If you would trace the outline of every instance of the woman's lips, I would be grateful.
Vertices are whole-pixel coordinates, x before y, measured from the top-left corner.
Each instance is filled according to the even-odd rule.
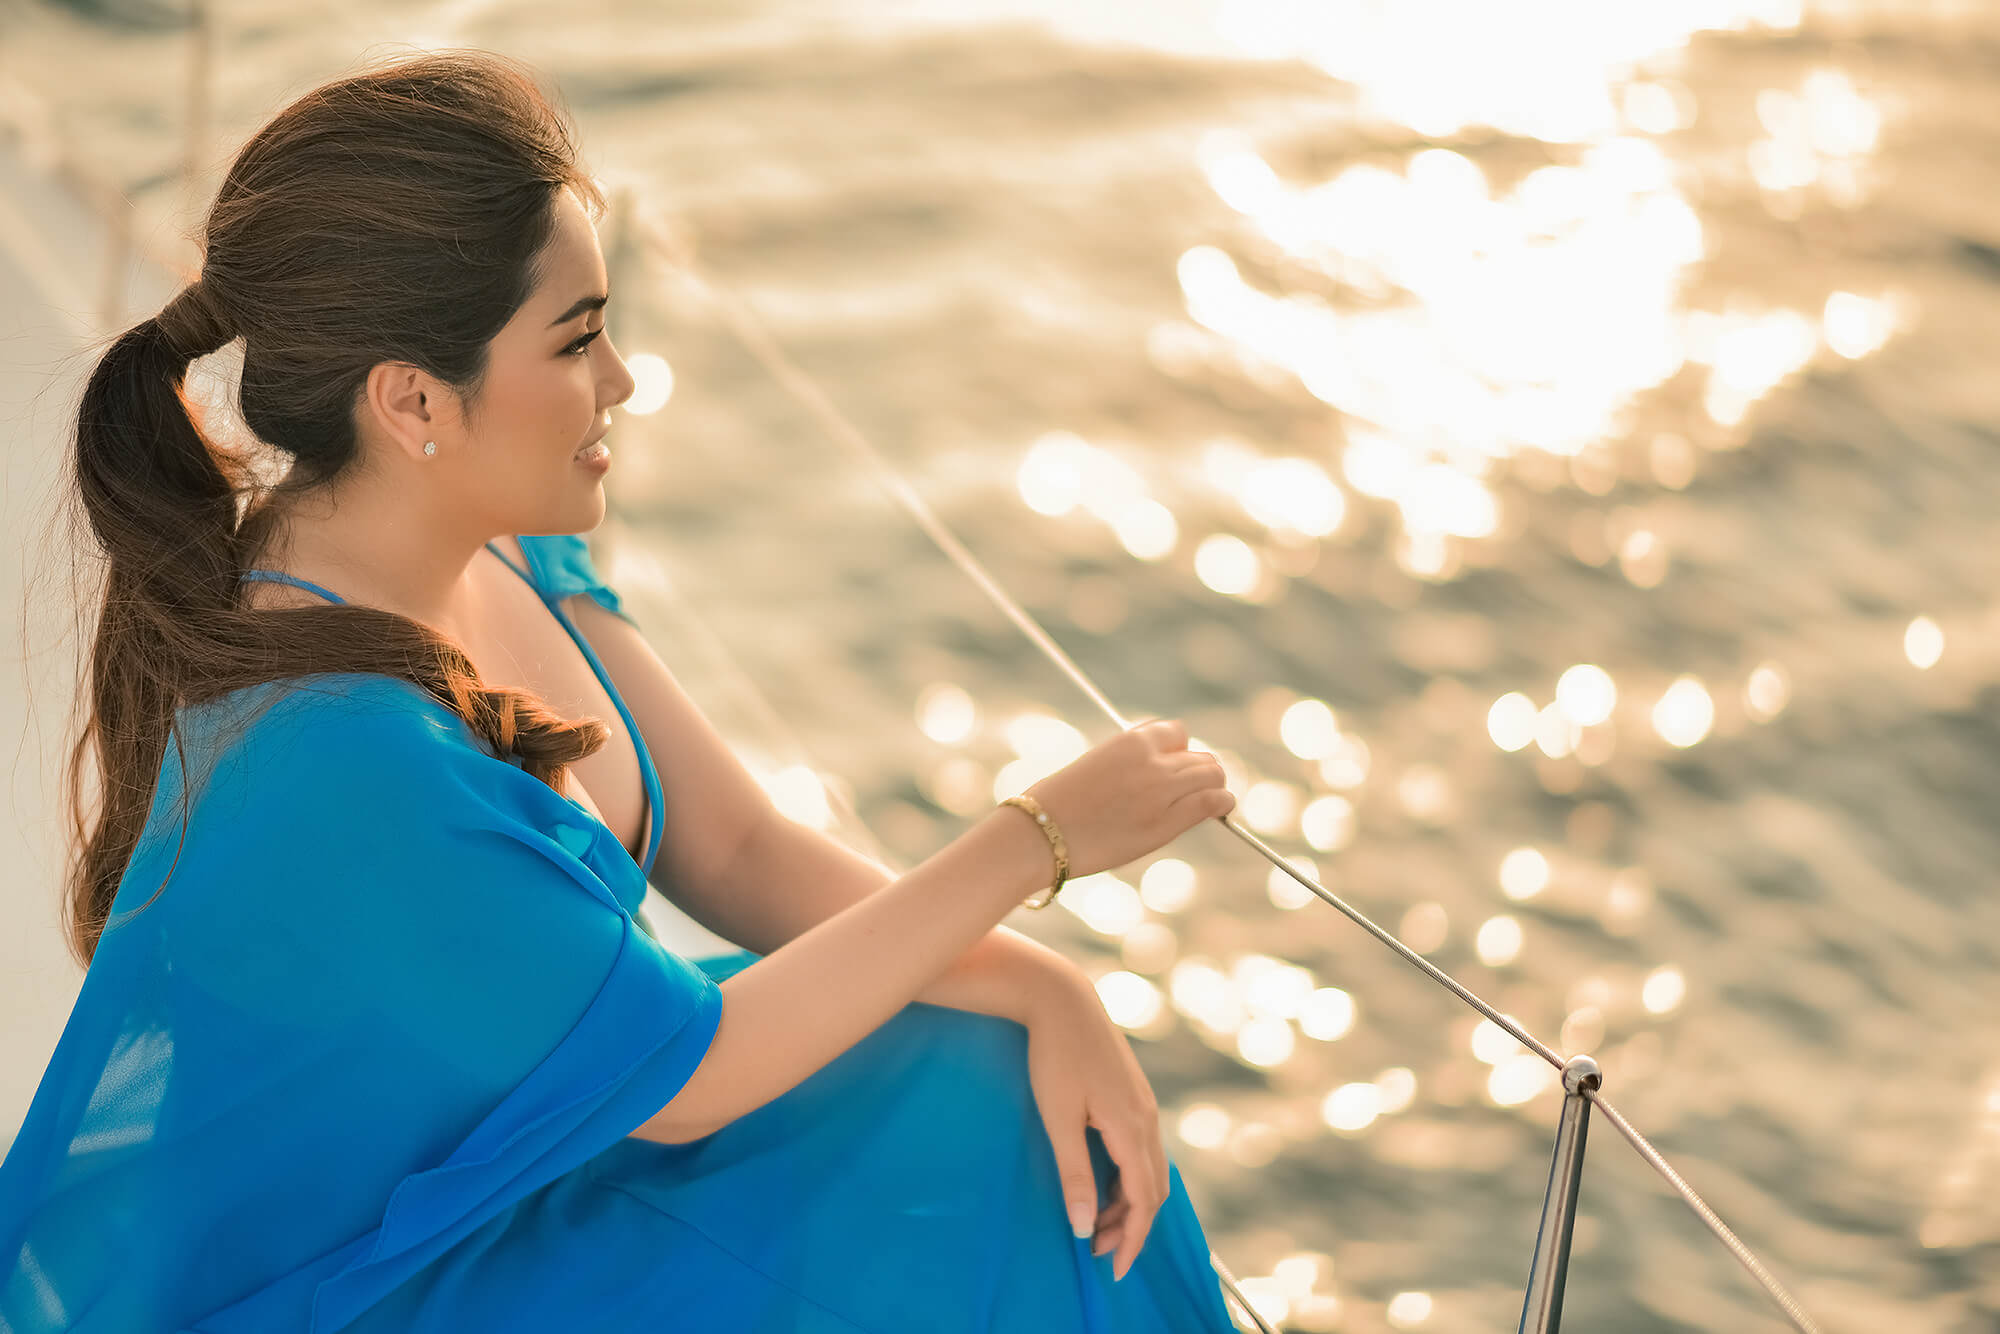
[[[604,440],[598,440],[578,451],[574,457],[579,462],[595,466],[608,466],[611,456],[610,446]]]

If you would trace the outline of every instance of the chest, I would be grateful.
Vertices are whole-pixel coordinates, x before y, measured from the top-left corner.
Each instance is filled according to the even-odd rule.
[[[531,692],[564,718],[596,717],[610,733],[604,746],[570,766],[568,794],[594,811],[633,856],[641,859],[650,836],[648,803],[636,748],[616,706],[576,643],[535,591],[496,559],[481,574],[481,616],[462,631],[461,642],[487,685]]]

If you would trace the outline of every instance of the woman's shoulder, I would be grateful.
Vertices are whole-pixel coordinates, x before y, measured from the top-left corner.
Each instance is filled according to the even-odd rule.
[[[619,595],[606,581],[597,568],[588,541],[581,535],[521,536],[515,539],[527,561],[527,568],[534,582],[549,598],[558,599],[581,593],[587,595],[611,612],[630,620]]]
[[[375,768],[384,781],[392,783],[411,766],[429,768],[471,757],[491,757],[492,752],[451,708],[409,680],[377,673],[320,673],[272,681],[238,690],[183,713],[183,737],[190,746],[243,760],[253,756],[323,766],[330,759],[346,758]]]
[[[543,786],[486,746],[449,707],[406,679],[371,673],[319,673],[278,679],[237,689],[179,711],[175,736],[163,752],[150,810],[125,878],[150,890],[170,876],[217,884],[288,855],[313,860],[315,874],[388,838],[408,857],[459,846],[463,830],[527,823],[535,811],[521,789]]]

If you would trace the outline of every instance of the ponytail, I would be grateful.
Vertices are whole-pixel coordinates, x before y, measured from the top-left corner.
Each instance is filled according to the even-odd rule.
[[[526,771],[560,791],[566,767],[602,746],[608,732],[598,720],[567,721],[525,691],[485,688],[464,649],[432,628],[402,615],[363,606],[252,609],[243,604],[239,582],[250,549],[265,527],[260,511],[238,512],[249,487],[241,469],[226,464],[195,423],[183,390],[189,364],[233,338],[227,317],[197,280],[160,312],[114,340],[92,373],[81,399],[75,442],[75,476],[91,531],[108,559],[102,604],[88,659],[85,722],[69,762],[68,789],[78,846],[67,902],[66,936],[87,968],[149,813],[168,742],[178,743],[176,711],[264,681],[320,673],[379,673],[410,681],[456,713],[496,754],[519,757]],[[85,813],[85,757],[95,760],[100,795],[94,821]]]
[[[69,797],[77,851],[65,900],[69,944],[87,967],[144,828],[181,709],[263,682],[323,673],[376,673],[410,681],[463,719],[476,737],[558,789],[567,765],[599,748],[607,733],[597,720],[565,721],[527,693],[485,688],[465,651],[425,624],[366,605],[249,609],[238,580],[275,525],[275,500],[336,482],[360,455],[356,413],[371,367],[386,361],[414,364],[476,406],[494,338],[528,299],[556,224],[555,195],[566,188],[601,212],[607,204],[598,182],[580,163],[569,123],[523,63],[487,52],[446,51],[393,60],[305,92],[249,138],[225,174],[199,236],[203,275],[156,315],[116,337],[92,373],[80,404],[73,462],[78,491],[108,569],[89,655],[81,734],[69,759]],[[267,488],[231,452],[211,447],[183,390],[190,363],[240,337],[244,348],[237,400],[249,432],[290,459],[282,480]],[[89,760],[101,782],[94,811],[83,797]]]

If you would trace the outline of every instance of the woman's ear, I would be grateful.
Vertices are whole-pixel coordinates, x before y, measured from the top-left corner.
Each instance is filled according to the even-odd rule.
[[[451,442],[442,437],[448,422],[440,409],[449,392],[431,376],[407,362],[382,362],[370,368],[364,387],[364,403],[382,436],[399,455],[420,464],[447,451]]]

